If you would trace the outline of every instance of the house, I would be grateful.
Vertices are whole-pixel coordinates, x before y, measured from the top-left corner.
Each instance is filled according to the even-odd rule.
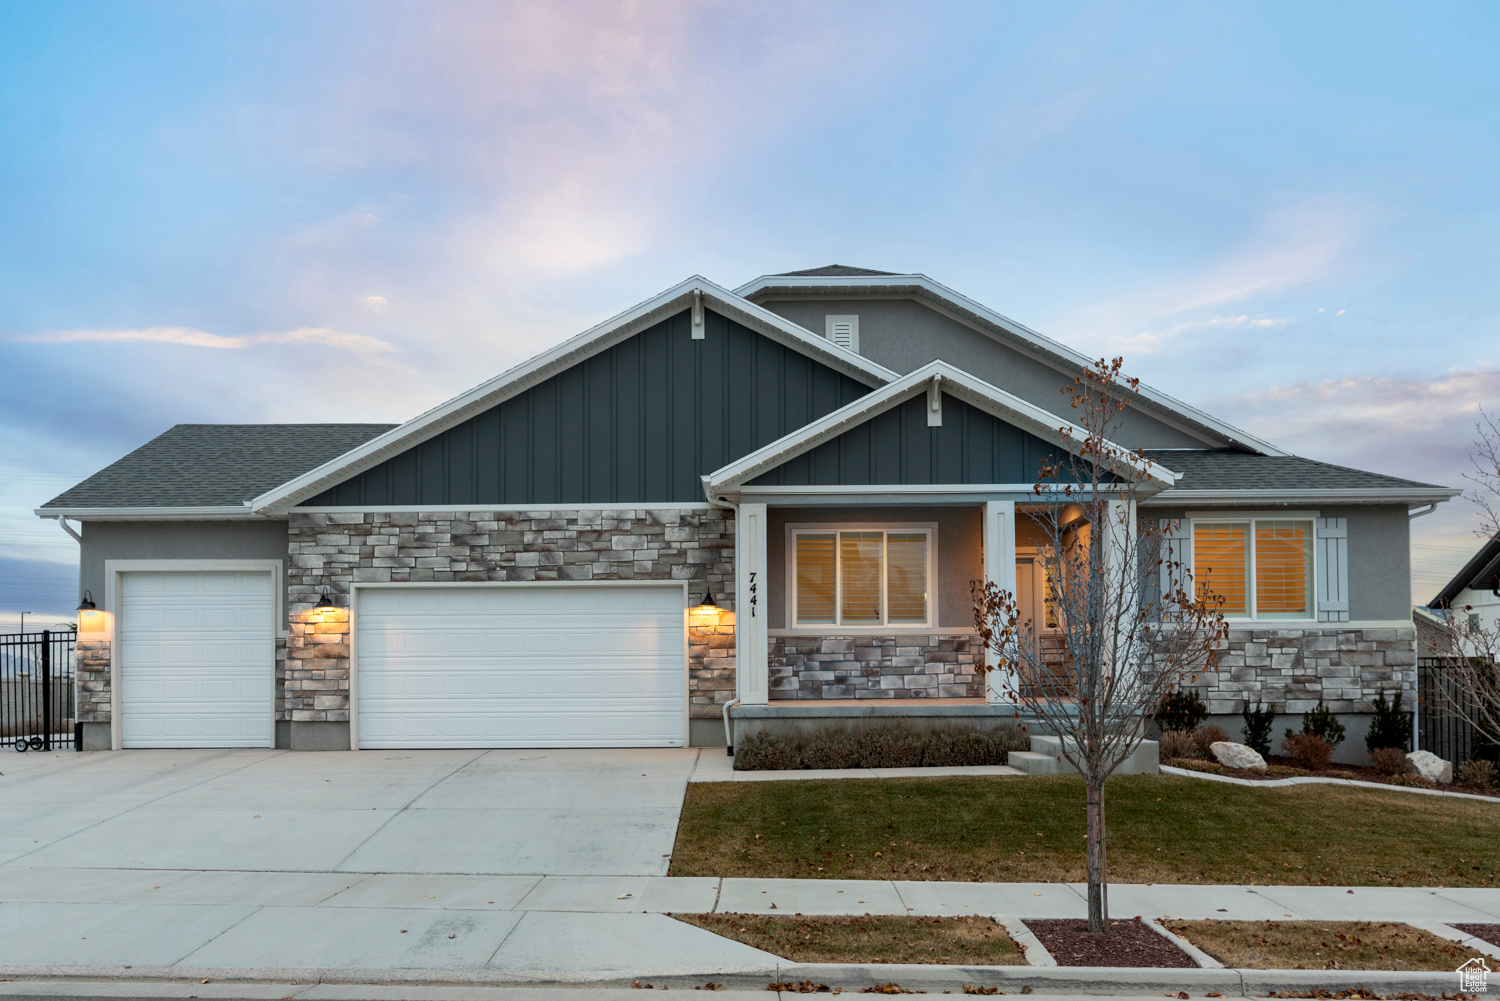
[[[1433,622],[1421,630],[1424,637],[1431,636],[1423,645],[1421,652],[1424,656],[1451,652],[1453,644],[1448,625],[1450,621],[1461,632],[1476,633],[1482,630],[1491,634],[1500,627],[1500,535],[1487,541],[1453,578],[1429,602],[1424,616]]]
[[[1060,392],[1091,360],[924,276],[836,266],[762,277],[732,291],[695,276],[402,425],[179,425],[39,508],[81,539],[81,588],[100,605],[80,626],[80,715],[88,748],[276,745],[295,749],[466,746],[722,746],[729,726],[788,726],[833,719],[992,720],[1015,712],[979,680],[968,582],[986,576],[1013,590],[1043,620],[1037,524],[1027,512],[1040,459],[1075,446]],[[1117,441],[1147,451],[1140,519],[1179,520],[1202,558],[1243,568],[1227,650],[1201,692],[1228,730],[1247,697],[1298,713],[1323,699],[1356,730],[1379,690],[1402,690],[1414,705],[1416,642],[1409,601],[1409,514],[1456,491],[1300,458],[1144,385],[1133,397]]]

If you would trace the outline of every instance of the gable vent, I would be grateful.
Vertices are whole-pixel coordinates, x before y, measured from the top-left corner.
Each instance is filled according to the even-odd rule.
[[[858,315],[827,315],[825,319],[826,325],[825,336],[834,343],[857,353],[859,349]]]

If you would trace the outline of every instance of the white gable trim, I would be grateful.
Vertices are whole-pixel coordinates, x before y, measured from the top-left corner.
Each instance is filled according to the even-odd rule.
[[[951,318],[973,325],[961,314],[966,313],[1004,332],[1029,354],[1071,375],[1091,366],[1094,360],[921,274],[872,276],[762,276],[736,289],[736,294],[749,298],[769,289],[780,288],[827,288],[832,295],[845,290],[857,294],[863,290],[898,289],[904,287],[919,291],[956,311]],[[1136,394],[1161,410],[1189,423],[1182,430],[1193,434],[1192,424],[1225,440],[1269,455],[1282,456],[1290,454],[1264,440],[1249,434],[1167,394],[1142,384]]]
[[[926,393],[935,379],[940,382],[941,391],[973,405],[1013,425],[1072,452],[1088,437],[1084,429],[939,360],[931,363],[795,431],[704,477],[705,491],[711,502],[723,493],[733,493],[760,474],[810,450],[917,395]],[[1180,476],[1153,461],[1132,459],[1128,465],[1146,474],[1148,486],[1168,490]],[[867,489],[879,491],[885,488],[875,484]]]
[[[695,276],[617,315],[344,454],[253,499],[249,505],[256,514],[284,513],[291,507],[498,404],[673,315],[700,304],[869,386],[879,387],[899,378],[898,374],[833,343],[756,304],[750,302],[700,276]]]

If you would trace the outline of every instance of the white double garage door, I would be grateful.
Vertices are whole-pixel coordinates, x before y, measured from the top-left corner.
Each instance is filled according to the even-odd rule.
[[[359,588],[353,613],[353,730],[361,748],[685,746],[686,742],[686,662],[684,593],[680,585],[614,584],[461,585]],[[272,746],[274,739],[275,600],[270,573],[130,573],[122,576],[119,629],[122,739],[126,747]]]

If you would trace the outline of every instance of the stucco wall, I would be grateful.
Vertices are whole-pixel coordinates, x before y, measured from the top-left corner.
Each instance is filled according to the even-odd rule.
[[[99,606],[103,606],[105,590],[105,564],[107,560],[148,560],[267,559],[280,561],[282,565],[279,587],[286,586],[287,521],[258,519],[243,521],[189,521],[135,522],[85,521],[82,525],[80,555],[80,591],[88,589]]]
[[[939,358],[1019,397],[1057,413],[1061,387],[1073,381],[1051,367],[917,301],[902,298],[798,299],[769,299],[763,306],[818,334],[824,333],[826,314],[858,314],[860,354],[897,372],[909,372]],[[1164,448],[1209,446],[1219,444],[1199,439],[1136,410],[1126,410],[1118,440],[1128,447]]]

